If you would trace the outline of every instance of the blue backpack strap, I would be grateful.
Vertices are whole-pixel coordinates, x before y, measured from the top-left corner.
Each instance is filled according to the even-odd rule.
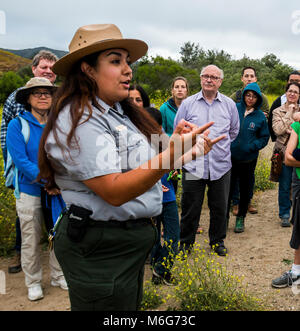
[[[26,144],[28,143],[30,135],[30,129],[28,121],[23,118],[19,116],[17,116],[21,124],[21,131],[23,135],[25,143]],[[20,197],[19,185],[18,178],[18,170],[16,166],[14,169],[15,186],[14,195],[16,199],[19,199]]]
[[[21,117],[19,115],[18,118],[20,120],[22,129],[21,129],[25,142],[25,144],[27,144],[29,140],[30,134],[30,129],[28,121]]]

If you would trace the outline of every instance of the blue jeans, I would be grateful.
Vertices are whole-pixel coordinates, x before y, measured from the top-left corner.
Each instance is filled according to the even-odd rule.
[[[279,217],[282,218],[290,218],[290,211],[292,204],[292,202],[290,198],[291,191],[292,177],[293,167],[282,165],[282,171],[279,177],[279,186],[278,195],[279,213]]]
[[[165,272],[169,272],[173,265],[173,261],[178,251],[178,245],[180,233],[180,229],[178,213],[176,201],[170,201],[172,202],[163,203],[162,213],[156,217],[157,224],[158,236],[157,240],[152,250],[151,255],[151,262],[155,270],[159,275],[163,275]],[[165,243],[161,244],[161,224],[163,224],[163,229],[164,233],[163,238],[164,242]]]

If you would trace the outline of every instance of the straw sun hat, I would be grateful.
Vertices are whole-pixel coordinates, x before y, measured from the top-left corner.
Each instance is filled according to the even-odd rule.
[[[53,67],[53,70],[56,74],[64,76],[69,72],[72,67],[77,61],[86,56],[100,51],[115,48],[119,48],[127,50],[130,56],[131,62],[134,62],[146,54],[148,47],[146,43],[140,40],[134,39],[124,39],[118,27],[113,24],[94,24],[92,25],[87,25],[79,28],[75,34],[69,45],[69,53],[56,62]]]
[[[27,100],[30,93],[32,89],[37,88],[46,88],[51,90],[55,90],[57,87],[50,82],[47,78],[39,77],[33,77],[27,82],[25,86],[21,88],[16,92],[16,97],[15,95],[16,102],[25,105],[27,104]]]

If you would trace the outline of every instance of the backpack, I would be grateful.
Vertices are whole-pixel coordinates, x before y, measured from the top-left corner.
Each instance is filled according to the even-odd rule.
[[[242,90],[238,90],[237,92],[236,90],[236,103],[240,103],[242,99]]]
[[[18,170],[13,162],[12,158],[8,150],[7,152],[7,159],[4,168],[5,186],[12,189],[14,188],[14,194],[17,199],[21,198],[20,197],[18,178]],[[29,139],[30,134],[30,130],[29,123],[23,118],[19,116],[15,117],[21,122],[21,131],[23,135],[25,143],[27,144]],[[15,179],[15,184],[14,181],[14,177]]]

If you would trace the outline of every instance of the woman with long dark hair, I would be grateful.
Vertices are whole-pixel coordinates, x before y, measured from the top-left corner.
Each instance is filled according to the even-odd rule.
[[[139,85],[135,84],[134,84],[130,86],[129,91],[129,100],[134,103],[137,107],[141,108],[145,108],[150,107],[150,100],[148,95],[144,89]]]
[[[39,158],[40,176],[51,186],[58,185],[68,209],[57,224],[54,240],[54,249],[68,284],[72,310],[136,310],[141,302],[144,266],[146,258],[153,246],[156,238],[156,230],[150,219],[160,214],[162,207],[162,189],[159,179],[178,162],[187,162],[200,144],[202,147],[197,155],[207,153],[221,137],[211,141],[206,134],[196,143],[196,135],[206,130],[212,123],[197,128],[184,121],[179,124],[164,151],[156,155],[150,145],[151,135],[161,133],[158,125],[145,110],[134,107],[128,100],[128,92],[132,75],[130,64],[145,54],[148,47],[143,41],[123,38],[119,29],[114,24],[98,24],[81,27],[77,30],[69,46],[70,52],[56,63],[52,70],[65,78],[55,97],[50,118],[41,141]],[[181,147],[183,142],[194,146],[182,157]]]

